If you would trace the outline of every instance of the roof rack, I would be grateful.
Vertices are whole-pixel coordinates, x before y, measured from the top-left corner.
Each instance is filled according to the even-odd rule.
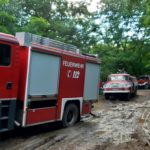
[[[92,54],[82,53],[82,55],[89,56],[89,57],[98,58],[98,54]]]
[[[76,53],[79,53],[79,49],[75,46],[70,44],[68,44],[55,40],[45,37],[44,37],[30,33],[24,32],[17,32],[16,34],[16,38],[17,38],[21,46],[29,46],[33,43],[41,44],[42,45],[51,47],[58,48],[69,51],[72,51]]]

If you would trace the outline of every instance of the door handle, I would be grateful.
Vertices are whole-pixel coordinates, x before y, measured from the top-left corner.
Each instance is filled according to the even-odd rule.
[[[6,85],[6,89],[12,89],[12,87],[13,83],[11,82],[7,82]]]

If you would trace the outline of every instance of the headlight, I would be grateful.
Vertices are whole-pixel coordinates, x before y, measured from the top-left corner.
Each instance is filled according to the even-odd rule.
[[[131,86],[132,85],[128,83],[126,84],[122,84],[122,87],[125,88],[130,88]]]
[[[103,88],[110,88],[111,87],[110,84],[105,84],[104,83]]]

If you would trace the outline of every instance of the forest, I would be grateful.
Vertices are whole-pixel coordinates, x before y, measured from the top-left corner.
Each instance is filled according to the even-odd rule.
[[[29,32],[57,40],[75,45],[80,49],[82,53],[98,54],[101,61],[101,80],[105,81],[107,77],[110,73],[125,72],[129,73],[137,77],[144,74],[150,74],[150,0],[100,0],[97,3],[97,8],[91,11],[87,8],[91,3],[83,0],[75,2],[66,0],[0,0],[0,32],[7,33],[14,35],[17,32]]]

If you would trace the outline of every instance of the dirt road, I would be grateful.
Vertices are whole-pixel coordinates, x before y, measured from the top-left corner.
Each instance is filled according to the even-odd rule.
[[[97,117],[90,116],[82,119],[79,123],[72,127],[68,128],[62,129],[59,123],[55,123],[26,129],[18,129],[12,132],[7,133],[2,135],[0,143],[0,150],[127,150],[150,150],[150,90],[140,90],[135,98],[132,98],[131,101],[108,100],[104,100],[103,96],[100,97],[100,102],[96,103],[93,112]]]

